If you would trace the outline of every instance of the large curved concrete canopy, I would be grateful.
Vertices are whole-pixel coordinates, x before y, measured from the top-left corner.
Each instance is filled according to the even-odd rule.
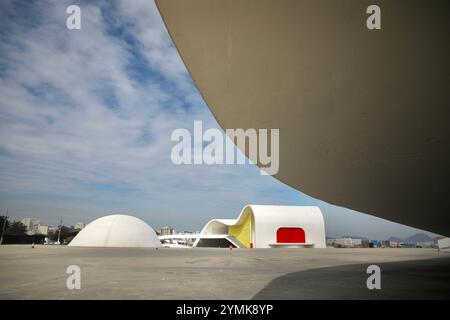
[[[387,1],[347,0],[343,1],[327,0],[155,0],[172,38],[195,83],[222,128],[280,128],[280,169],[276,178],[307,194],[325,201],[398,222],[443,234],[450,235],[450,199],[447,195],[450,173],[449,167],[450,71],[449,65],[450,1],[404,0]],[[381,8],[381,30],[368,30],[366,26],[366,7],[377,3]]]

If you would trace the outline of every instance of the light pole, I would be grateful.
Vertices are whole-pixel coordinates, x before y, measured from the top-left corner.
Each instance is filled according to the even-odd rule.
[[[2,233],[0,239],[0,246],[3,242],[3,237],[6,225],[8,218],[8,208],[6,211],[6,214],[2,229]]]
[[[62,226],[62,217],[61,215],[59,230],[58,239],[57,243],[60,244],[61,244],[60,239],[61,232]]]

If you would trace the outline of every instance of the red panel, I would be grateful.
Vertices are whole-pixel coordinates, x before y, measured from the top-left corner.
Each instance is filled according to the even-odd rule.
[[[277,230],[277,243],[305,243],[305,233],[303,229],[301,228],[294,228],[282,227]]]

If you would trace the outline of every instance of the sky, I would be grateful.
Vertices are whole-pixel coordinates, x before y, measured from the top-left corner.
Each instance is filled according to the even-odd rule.
[[[100,1],[38,1],[34,2],[2,0],[0,4],[0,210],[3,215],[7,209],[12,219],[17,220],[27,217],[38,218],[43,224],[58,225],[61,215],[64,224],[69,225],[82,221],[87,223],[106,214],[125,213],[139,217],[155,228],[168,225],[178,230],[199,231],[211,218],[236,218],[245,204],[318,205],[324,214],[327,237],[350,235],[381,239],[392,236],[405,237],[422,231],[322,202],[289,187],[270,176],[262,176],[255,165],[174,165],[169,157],[175,143],[169,140],[174,129],[185,128],[192,132],[195,119],[203,122],[203,128],[220,128],[193,83],[170,38],[153,1],[148,0]],[[66,7],[75,3],[81,7],[81,30],[66,29]]]

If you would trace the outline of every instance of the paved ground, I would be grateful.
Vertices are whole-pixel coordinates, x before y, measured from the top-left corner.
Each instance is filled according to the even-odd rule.
[[[235,249],[230,254],[227,249],[199,248],[192,249],[90,248],[80,248],[61,246],[36,246],[35,250],[29,246],[3,245],[0,249],[0,299],[253,299],[329,299],[392,298],[396,299],[419,298],[450,298],[450,253],[438,252],[432,249]],[[371,291],[366,288],[366,267],[371,264],[378,264],[381,268],[382,290]],[[66,267],[73,264],[81,267],[81,290],[71,290],[66,289]]]

